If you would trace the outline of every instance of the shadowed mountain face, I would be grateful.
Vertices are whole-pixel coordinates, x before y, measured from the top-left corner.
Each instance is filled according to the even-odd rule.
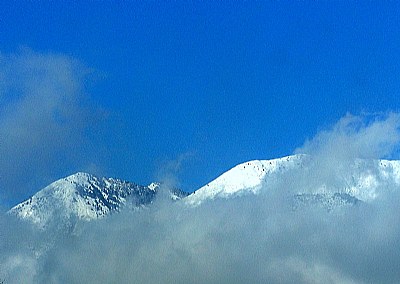
[[[293,204],[292,206],[294,210],[297,210],[306,207],[315,206],[323,208],[329,211],[333,210],[336,208],[343,206],[353,206],[361,203],[362,201],[353,196],[346,193],[342,193],[324,194],[316,193],[318,194],[296,194],[293,199]]]

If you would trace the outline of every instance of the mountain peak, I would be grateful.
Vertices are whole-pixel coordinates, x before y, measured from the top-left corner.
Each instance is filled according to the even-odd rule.
[[[82,220],[89,220],[101,218],[114,212],[119,210],[128,203],[135,207],[145,205],[152,202],[156,194],[159,187],[159,183],[152,183],[148,186],[143,186],[113,178],[98,177],[85,172],[79,172],[58,180],[52,183],[25,201],[12,208],[9,213],[15,215],[21,219],[28,220],[40,227],[44,227],[51,221],[58,218],[67,219],[75,218]]]
[[[185,200],[192,205],[197,205],[207,199],[213,199],[219,197],[227,198],[228,196],[239,195],[249,192],[258,192],[262,186],[265,178],[273,173],[278,172],[286,171],[302,164],[305,155],[299,154],[270,160],[254,160],[242,163],[229,170],[196,191]]]

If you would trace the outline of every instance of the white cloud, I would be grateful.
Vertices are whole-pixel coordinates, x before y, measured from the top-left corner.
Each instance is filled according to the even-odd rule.
[[[79,234],[74,236],[59,236],[54,248],[29,267],[35,268],[34,283],[220,283],[396,283],[400,276],[398,269],[400,258],[397,253],[399,246],[399,222],[395,217],[400,196],[394,196],[390,203],[347,208],[339,212],[328,212],[315,207],[293,212],[282,201],[279,194],[252,196],[210,202],[196,208],[185,208],[180,204],[160,200],[149,209],[136,212],[125,212],[97,222],[80,224]],[[16,275],[7,274],[7,283],[12,283]],[[32,243],[44,244],[37,237]],[[34,270],[25,270],[26,278]],[[13,253],[8,258],[15,258]]]
[[[374,115],[368,115],[356,116],[348,114],[339,120],[331,129],[322,131],[312,139],[308,141],[300,148],[296,150],[296,153],[303,153],[324,156],[331,159],[337,159],[341,160],[345,159],[362,158],[390,158],[394,151],[398,150],[400,139],[400,114],[396,113],[389,113],[387,114],[378,116]]]

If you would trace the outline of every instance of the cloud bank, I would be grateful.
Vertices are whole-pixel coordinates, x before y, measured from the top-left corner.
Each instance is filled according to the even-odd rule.
[[[310,167],[311,171],[294,172],[292,178],[286,176],[272,184],[266,184],[260,195],[251,195],[230,199],[220,199],[204,203],[197,207],[187,207],[183,202],[172,202],[162,193],[151,207],[133,212],[128,210],[99,221],[88,223],[78,223],[73,235],[57,233],[50,247],[47,232],[38,232],[10,220],[1,219],[0,234],[1,241],[0,276],[8,283],[251,283],[398,283],[400,279],[400,255],[400,220],[398,216],[398,205],[400,201],[400,191],[397,183],[389,181],[384,184],[376,184],[381,196],[373,202],[339,208],[329,212],[317,206],[312,206],[293,211],[291,207],[290,195],[297,192],[307,192],[313,185],[313,179],[332,187],[341,186],[333,176],[348,174],[348,160],[355,156],[373,157],[394,155],[398,145],[398,114],[390,114],[367,122],[363,117],[347,116],[342,119],[330,130],[325,130],[309,141],[300,150],[314,155]],[[341,162],[346,166],[335,168]],[[40,251],[40,256],[34,254]]]
[[[90,124],[95,120],[95,108],[90,104],[83,87],[83,81],[89,70],[76,60],[64,55],[37,53],[27,49],[23,49],[19,52],[14,54],[0,54],[0,157],[0,187],[3,198],[8,199],[13,197],[19,200],[28,196],[42,186],[53,180],[66,170],[79,166],[83,167],[88,162],[85,158],[86,147],[85,132]]]

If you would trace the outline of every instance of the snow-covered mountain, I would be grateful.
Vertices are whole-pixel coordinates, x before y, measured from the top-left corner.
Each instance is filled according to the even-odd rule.
[[[330,209],[336,205],[349,204],[354,204],[360,201],[368,202],[373,200],[379,195],[378,188],[383,186],[387,183],[400,185],[400,161],[378,160],[356,159],[330,168],[326,167],[329,171],[328,173],[319,172],[319,164],[325,161],[319,161],[310,156],[301,154],[275,159],[269,160],[254,160],[239,164],[197,190],[185,199],[186,203],[193,206],[199,205],[205,201],[220,198],[230,198],[248,194],[255,194],[264,193],[272,188],[280,185],[291,186],[295,188],[307,188],[307,190],[293,193],[294,207],[304,204],[311,204],[320,203],[326,208]],[[300,182],[307,183],[300,186]],[[329,180],[329,185],[325,184]],[[326,176],[318,176],[322,174]]]
[[[282,173],[292,168],[301,167],[303,160],[303,155],[295,155],[278,159],[268,160],[255,160],[246,162],[238,165],[224,173],[212,181],[208,183],[196,191],[186,199],[186,202],[192,205],[198,205],[206,200],[218,198],[227,198],[250,193],[256,193],[261,189],[266,178],[272,174],[278,172]]]
[[[358,159],[326,168],[324,172],[319,169],[319,164],[326,162],[316,160],[312,157],[307,155],[294,155],[270,160],[254,160],[240,164],[229,170],[189,195],[177,189],[170,190],[171,198],[175,200],[184,198],[183,202],[189,206],[200,206],[203,202],[221,198],[226,199],[249,194],[270,194],[272,190],[279,188],[285,188],[291,196],[294,209],[309,206],[317,205],[330,210],[339,206],[357,204],[361,202],[370,202],[379,196],[379,191],[385,187],[385,183],[400,185],[400,161],[376,160],[366,160]],[[147,186],[142,186],[129,182],[111,178],[98,177],[85,173],[78,173],[54,182],[25,201],[12,208],[9,213],[15,215],[21,219],[28,220],[42,228],[52,221],[66,220],[72,224],[77,220],[91,220],[101,218],[119,210],[127,205],[135,208],[148,205],[153,201],[161,185],[154,183]]]
[[[74,220],[83,220],[87,221],[104,217],[114,212],[118,212],[122,207],[127,206],[139,207],[147,205],[153,201],[160,187],[159,183],[152,183],[147,186],[143,186],[113,178],[97,177],[90,174],[80,172],[54,182],[38,192],[30,198],[12,208],[9,213],[15,215],[21,219],[30,221],[39,227],[43,228],[53,221],[74,222]],[[180,199],[188,194],[176,189],[170,191],[172,199]]]

